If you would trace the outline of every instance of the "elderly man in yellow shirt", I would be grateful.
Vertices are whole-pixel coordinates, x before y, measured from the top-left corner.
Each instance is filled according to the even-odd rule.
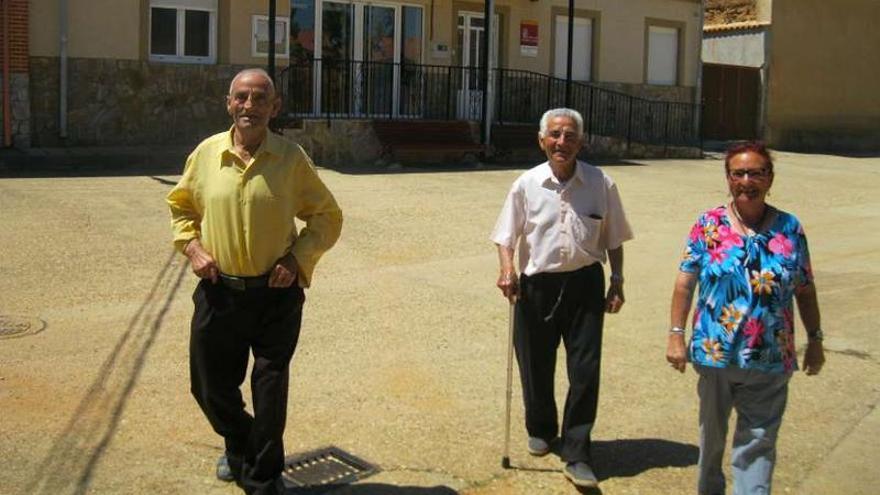
[[[283,435],[286,419],[289,367],[298,340],[305,289],[310,286],[314,269],[322,254],[332,247],[341,233],[342,213],[331,193],[317,175],[313,163],[301,147],[269,132],[267,122],[279,112],[281,103],[270,77],[261,69],[245,69],[232,79],[226,107],[233,121],[232,129],[207,138],[189,155],[182,178],[168,195],[176,248],[189,258],[194,272],[201,279],[195,291],[190,343],[191,392],[216,432],[225,439],[225,453],[217,463],[217,478],[238,483],[248,494],[268,494],[284,492],[280,477],[284,461]],[[251,351],[254,356],[251,381],[254,415],[245,411],[241,391]],[[297,218],[306,224],[298,231]]]

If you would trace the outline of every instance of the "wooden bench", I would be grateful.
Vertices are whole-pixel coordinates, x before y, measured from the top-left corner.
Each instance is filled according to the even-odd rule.
[[[472,155],[471,160],[479,159],[485,150],[484,146],[476,141],[471,125],[468,121],[432,121],[410,120],[378,120],[373,122],[373,129],[382,147],[382,157],[387,160],[422,162],[447,162],[468,159],[468,154]]]

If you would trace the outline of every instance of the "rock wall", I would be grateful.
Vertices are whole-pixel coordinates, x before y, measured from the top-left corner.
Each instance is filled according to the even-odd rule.
[[[605,82],[595,82],[593,84],[601,88],[622,93],[643,99],[685,103],[693,103],[694,99],[694,88],[683,86],[667,86],[640,84]]]
[[[12,73],[10,76],[10,117],[12,141],[12,146],[19,149],[27,149],[31,146],[30,125],[29,80],[29,75],[26,73]],[[2,105],[0,105],[0,133],[2,133]],[[2,76],[0,76],[0,84],[2,84]],[[0,95],[0,103],[2,103],[2,95]]]
[[[294,127],[284,129],[284,136],[295,142],[299,143],[317,165],[342,167],[372,165],[380,158],[382,149],[373,129],[371,121],[367,120],[302,120]]]
[[[68,61],[68,89],[67,138],[59,137],[59,59],[55,57],[31,57],[30,100],[31,144],[36,147],[153,144],[193,144],[229,125],[224,99],[231,79],[242,67],[227,65],[162,64],[131,60],[72,58]]]

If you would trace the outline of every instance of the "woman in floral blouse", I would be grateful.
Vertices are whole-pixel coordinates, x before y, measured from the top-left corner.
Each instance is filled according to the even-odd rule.
[[[744,143],[729,149],[724,161],[731,202],[703,212],[690,231],[672,298],[667,358],[672,367],[683,373],[689,358],[699,375],[698,390],[700,401],[700,448],[698,494],[725,494],[725,480],[721,466],[731,408],[737,409],[737,420],[732,453],[734,493],[770,493],[775,456],[775,444],[786,403],[789,377],[797,367],[794,334],[793,299],[797,304],[809,340],[802,367],[808,375],[818,374],[824,362],[819,311],[806,237],[797,217],[766,204],[765,200],[774,179],[773,161],[762,143]],[[686,349],[684,329],[696,286],[699,291],[692,323],[694,332]]]

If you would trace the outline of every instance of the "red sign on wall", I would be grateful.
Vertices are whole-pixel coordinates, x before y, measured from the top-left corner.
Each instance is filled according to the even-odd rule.
[[[538,31],[538,21],[522,20],[520,27],[520,48],[522,56],[536,57],[539,38]]]

